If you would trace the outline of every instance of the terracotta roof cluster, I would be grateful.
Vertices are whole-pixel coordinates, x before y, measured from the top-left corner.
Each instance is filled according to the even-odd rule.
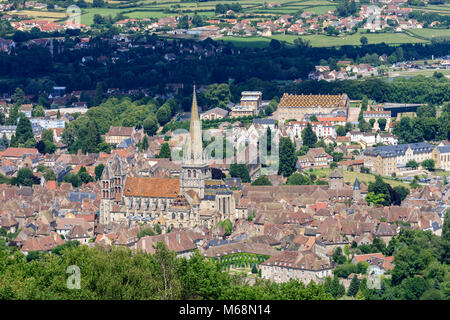
[[[38,150],[34,148],[24,148],[8,147],[7,149],[1,152],[0,153],[0,158],[4,157],[17,158],[22,158],[26,155],[34,155],[39,154]]]
[[[133,134],[134,130],[134,128],[132,127],[120,127],[122,126],[117,127],[111,126],[109,130],[106,134],[106,135],[111,136],[130,136]]]
[[[125,184],[124,191],[124,196],[138,196],[143,197],[166,198],[175,198],[180,192],[180,180],[175,178],[174,179],[168,178],[158,178],[136,177],[128,177]]]
[[[385,270],[390,270],[394,268],[393,262],[394,258],[393,256],[384,257],[382,253],[371,253],[373,254],[355,255],[353,260],[357,263],[362,262],[366,262],[370,264],[370,265],[374,265],[379,267]]]
[[[52,232],[49,236],[45,236],[33,238],[26,239],[23,243],[21,250],[26,252],[33,251],[48,251],[54,249],[55,247],[64,243],[64,241],[56,232]]]

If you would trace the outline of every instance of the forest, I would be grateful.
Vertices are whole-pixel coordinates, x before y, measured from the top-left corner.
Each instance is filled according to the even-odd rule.
[[[35,46],[27,46],[25,42],[19,42],[11,54],[0,53],[0,92],[13,92],[16,87],[22,87],[26,94],[38,94],[49,90],[53,85],[66,86],[68,90],[93,90],[98,82],[103,82],[106,88],[150,88],[151,94],[164,93],[166,83],[177,83],[192,84],[195,80],[198,84],[227,83],[240,84],[254,78],[264,81],[282,81],[307,78],[308,74],[323,60],[332,64],[341,59],[352,59],[357,63],[367,60],[367,55],[385,55],[389,57],[389,63],[400,61],[445,56],[450,50],[450,42],[436,41],[430,44],[405,44],[396,47],[383,44],[370,44],[362,46],[348,46],[324,48],[311,48],[307,42],[299,41],[293,47],[273,39],[269,48],[236,48],[230,43],[221,44],[210,39],[199,42],[192,40],[174,40],[160,39],[156,36],[142,36],[142,43],[153,45],[163,40],[164,46],[156,46],[154,50],[149,50],[141,46],[119,53],[115,51],[117,47],[109,44],[107,37],[92,37],[89,47],[76,50],[68,50],[81,41],[79,37],[70,37],[66,35],[64,43],[54,43],[54,55],[46,48]],[[198,59],[187,53],[177,53],[177,58],[173,61],[167,61],[163,56],[181,44],[185,47],[197,46],[208,51],[220,48],[216,53]],[[96,60],[101,56],[112,57],[117,55],[118,61],[107,59],[104,63]],[[80,64],[82,57],[93,57],[92,61]]]

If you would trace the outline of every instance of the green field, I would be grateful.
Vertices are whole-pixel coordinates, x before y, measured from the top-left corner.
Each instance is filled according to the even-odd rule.
[[[344,171],[344,181],[348,184],[352,186],[356,178],[357,177],[360,182],[368,186],[369,182],[375,181],[375,175],[369,174],[360,173],[358,172]],[[308,174],[313,173],[319,178],[328,178],[329,174],[332,170],[329,168],[324,168],[320,169],[315,169],[311,172],[308,170],[306,171]],[[405,183],[389,178],[383,177],[384,181],[392,186],[392,187],[399,186],[409,187],[409,185]]]
[[[388,44],[417,43],[426,43],[428,41],[410,36],[403,33],[372,33],[358,32],[358,33],[341,37],[337,37],[322,35],[306,35],[300,36],[288,34],[286,35],[280,34],[269,37],[250,37],[246,38],[242,37],[222,37],[220,40],[233,42],[236,46],[261,47],[265,47],[269,44],[271,39],[275,39],[289,44],[293,44],[295,39],[300,37],[305,40],[309,40],[311,45],[314,47],[341,46],[346,45],[360,45],[360,37],[365,36],[368,38],[369,44],[375,44],[384,42]]]
[[[423,37],[430,39],[434,37],[440,37],[445,36],[450,37],[450,29],[434,29],[428,28],[426,29],[415,29],[407,30],[410,32],[415,35]]]

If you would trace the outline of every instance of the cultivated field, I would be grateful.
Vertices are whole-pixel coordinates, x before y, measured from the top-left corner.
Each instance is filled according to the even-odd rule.
[[[284,35],[280,34],[269,37],[251,37],[247,38],[235,37],[224,37],[219,40],[229,41],[233,42],[236,46],[263,47],[267,46],[272,38],[286,43],[292,45],[295,39],[300,38],[310,41],[310,44],[314,47],[342,46],[347,45],[361,45],[360,38],[363,36],[367,37],[369,44],[385,43],[390,44],[415,43],[427,43],[427,40],[421,39],[402,33],[371,33],[359,32],[355,34],[339,37],[323,35],[306,35],[300,36],[288,34]]]

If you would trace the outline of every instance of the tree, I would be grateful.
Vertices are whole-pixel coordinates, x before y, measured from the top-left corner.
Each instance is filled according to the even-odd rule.
[[[138,238],[139,239],[145,236],[154,236],[155,234],[154,230],[151,228],[145,228],[140,231],[139,232],[137,236]]]
[[[103,86],[102,82],[97,82],[94,97],[92,102],[93,106],[97,106],[101,104],[103,99]]]
[[[45,141],[49,141],[51,142],[55,141],[53,139],[53,131],[49,129],[44,129],[41,133],[41,140]]]
[[[229,172],[231,177],[236,177],[241,178],[242,182],[250,182],[250,177],[248,168],[246,164],[230,164],[230,168]]]
[[[225,235],[230,235],[232,231],[233,227],[232,223],[229,219],[225,219],[227,220],[219,221],[219,223],[217,225],[223,228],[225,232]]]
[[[345,288],[339,281],[338,277],[334,276],[333,278],[329,277],[327,277],[324,284],[324,288],[325,292],[330,293],[333,297],[337,299],[342,297],[345,293]]]
[[[447,210],[445,215],[443,224],[441,237],[440,254],[440,261],[448,265],[450,262],[450,210]]]
[[[88,172],[86,168],[83,166],[81,166],[81,167],[77,174],[82,182],[82,183],[86,183],[93,182],[94,179],[93,178]]]
[[[426,160],[425,160],[421,163],[422,167],[430,171],[434,171],[435,167],[435,163],[433,159],[428,159]]]
[[[406,163],[406,167],[413,168],[413,169],[417,169],[419,165],[415,160],[410,160]]]
[[[0,150],[4,150],[9,147],[9,142],[7,138],[5,133],[3,133],[2,138],[0,140]]]
[[[378,206],[382,205],[386,202],[384,194],[375,194],[374,192],[370,192],[366,195],[365,199],[368,204],[372,203],[374,206]]]
[[[381,131],[385,131],[386,126],[387,122],[386,119],[382,118],[380,119],[378,119],[378,125]]]
[[[253,181],[251,185],[254,186],[271,185],[273,184],[269,180],[266,175],[261,175],[254,181]]]
[[[33,107],[31,115],[33,116],[31,117],[45,117],[45,112],[43,107],[39,105],[38,105],[34,107]]]
[[[171,158],[171,151],[170,147],[168,143],[163,143],[161,147],[160,151],[157,157],[160,158]]]
[[[11,142],[11,146],[17,147],[21,144],[27,144],[30,140],[34,140],[34,136],[31,123],[30,121],[25,115],[21,114],[19,121],[16,128],[14,145],[12,140]],[[33,146],[36,143],[35,140]]]
[[[290,176],[289,176],[286,183],[289,185],[309,185],[313,184],[313,183],[309,177],[300,173],[294,173]]]
[[[409,189],[403,186],[395,186],[394,189],[395,193],[396,192],[400,199],[400,201],[403,201],[409,194]]]
[[[105,3],[104,0],[93,0],[93,2],[92,6],[95,7],[104,7]]]
[[[363,45],[367,45],[368,43],[368,38],[366,36],[362,36],[361,38],[360,36],[360,43]]]
[[[101,140],[100,134],[98,128],[97,122],[93,119],[91,118],[88,122],[86,130],[86,135],[84,140],[83,138],[83,142],[82,149],[83,153],[93,153],[97,152],[98,145],[100,144]]]
[[[11,184],[19,186],[23,185],[24,186],[30,186],[30,188],[33,184],[37,184],[40,182],[39,178],[35,177],[31,169],[25,167],[18,170],[17,176],[12,178]]]
[[[189,27],[188,20],[188,16],[184,15],[186,16],[182,16],[179,20],[177,26],[180,29],[188,29]]]
[[[291,139],[287,137],[282,137],[279,142],[279,167],[278,174],[281,175],[281,174],[285,177],[289,177],[296,169],[296,163],[297,159],[295,155],[295,147]]]
[[[345,128],[346,127],[340,126],[336,126],[336,132],[337,136],[345,136],[347,132]]]
[[[142,140],[141,144],[142,148],[143,151],[147,151],[147,150],[149,146],[149,144],[148,139],[146,134]]]
[[[101,177],[105,166],[101,163],[95,167],[95,176],[96,180],[99,180]]]
[[[163,125],[170,121],[171,113],[171,109],[169,105],[168,104],[164,104],[164,105],[160,107],[156,115],[158,121],[160,125]]]
[[[386,206],[389,206],[391,202],[391,199],[389,190],[387,184],[385,183],[380,175],[376,175],[375,178],[375,182],[370,182],[368,188],[368,193],[372,192],[376,195],[383,195],[382,197],[384,200],[382,204]]]
[[[370,120],[369,118],[369,123],[372,128],[373,128],[376,120],[372,118]]]
[[[74,172],[70,172],[65,176],[64,177],[63,181],[66,182],[71,183],[74,188],[77,188],[82,185],[82,182],[79,176],[79,175],[72,173]]]
[[[224,83],[220,84],[216,83],[208,86],[207,90],[205,91],[204,96],[206,104],[210,107],[219,107],[223,109],[227,109],[227,106],[231,99],[231,94],[230,89],[228,84]]]
[[[354,297],[358,293],[360,281],[357,277],[358,276],[354,275],[350,283],[350,285],[347,292],[347,295],[350,296]]]
[[[254,262],[251,270],[251,272],[254,274],[258,273],[258,270],[255,263]]]
[[[25,96],[24,91],[20,88],[16,88],[12,98],[15,105],[18,106],[22,105],[25,101]]]
[[[339,264],[344,264],[346,262],[346,258],[343,254],[342,252],[342,248],[337,246],[333,253],[332,257],[333,261]]]
[[[201,16],[196,13],[195,13],[192,19],[192,22],[193,26],[197,27],[201,27],[203,25],[203,21]]]
[[[156,116],[150,116],[144,120],[143,125],[144,130],[147,135],[152,136],[157,132],[159,125],[158,127],[158,123],[155,117]]]
[[[315,133],[312,128],[311,124],[309,123],[308,123],[306,128],[301,133],[303,144],[304,145],[308,146],[310,148],[314,147],[314,146],[317,142],[317,137]]]

